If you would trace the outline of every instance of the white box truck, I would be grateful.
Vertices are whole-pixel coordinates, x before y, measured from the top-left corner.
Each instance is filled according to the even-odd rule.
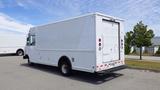
[[[94,73],[97,72],[109,71],[113,71],[119,69],[125,64],[124,59],[124,37],[123,24],[123,20],[110,16],[98,13],[93,13],[95,14],[90,14],[73,18],[71,19],[66,20],[48,24],[35,27],[31,28],[28,35],[27,44],[25,48],[25,52],[24,59],[28,58],[28,64],[32,64],[35,63],[48,65],[55,66],[59,67],[62,74],[65,75],[70,75],[71,71],[72,70],[76,70]]]
[[[1,56],[3,54],[15,54],[21,56],[24,54],[24,48],[26,43],[25,39],[26,41],[26,36],[24,35],[18,35],[11,34],[7,35],[0,35],[0,43],[1,41],[0,46],[0,52]]]

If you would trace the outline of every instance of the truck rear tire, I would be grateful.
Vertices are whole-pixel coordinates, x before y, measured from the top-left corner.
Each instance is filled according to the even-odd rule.
[[[62,62],[61,62],[60,66],[59,66],[61,74],[65,76],[70,76],[72,71],[71,66],[68,62],[64,61]]]
[[[20,49],[19,50],[18,49],[16,53],[19,57],[20,56],[24,55],[24,51]]]

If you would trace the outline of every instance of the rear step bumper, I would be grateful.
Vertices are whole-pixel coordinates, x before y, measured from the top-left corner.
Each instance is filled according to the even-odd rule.
[[[124,69],[128,66],[124,65],[123,65],[109,69],[96,72],[95,73],[101,74],[105,73],[109,73],[123,69]]]

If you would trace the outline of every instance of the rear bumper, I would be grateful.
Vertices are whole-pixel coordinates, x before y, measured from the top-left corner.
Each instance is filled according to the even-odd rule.
[[[95,73],[109,73],[120,70],[124,69],[128,66],[124,65],[122,65],[117,67],[116,67],[105,70],[99,71]]]

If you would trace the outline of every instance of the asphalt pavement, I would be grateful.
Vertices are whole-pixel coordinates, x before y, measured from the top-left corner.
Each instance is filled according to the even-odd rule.
[[[43,65],[38,65],[31,66],[27,65],[27,61],[22,59],[22,57],[16,56],[1,56],[0,59],[0,90],[160,90],[160,73],[151,72],[146,70],[122,69],[124,70],[122,70],[118,71],[111,74],[101,75],[103,76],[98,76],[88,73],[75,71],[73,75],[69,77],[65,77],[61,75],[56,67],[52,67]]]

